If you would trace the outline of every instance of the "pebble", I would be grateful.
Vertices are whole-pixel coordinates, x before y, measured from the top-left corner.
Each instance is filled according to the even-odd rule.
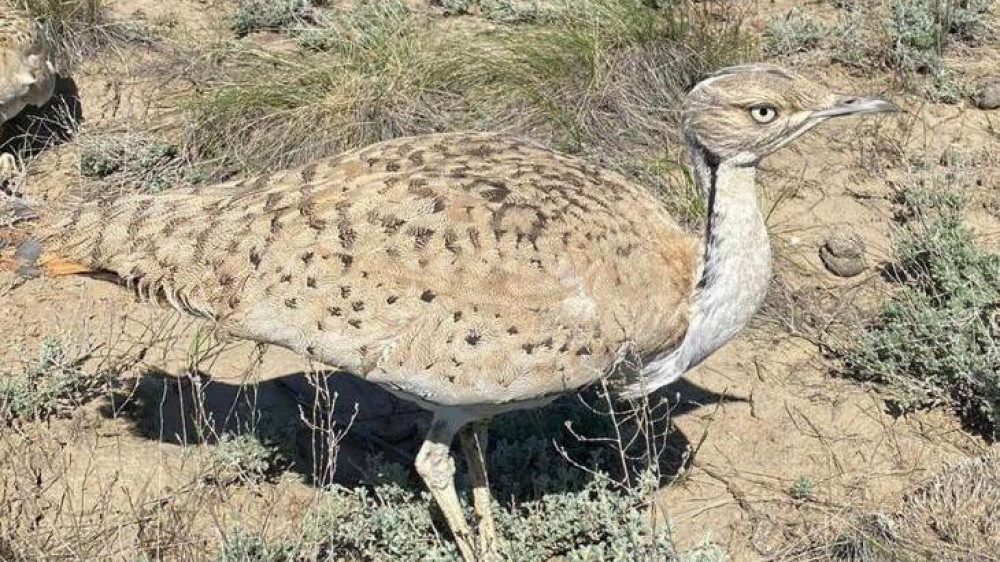
[[[838,230],[829,235],[819,249],[820,258],[827,269],[835,275],[842,277],[851,277],[861,274],[867,267],[865,256],[865,246],[861,238],[857,233],[847,230]]]
[[[975,107],[985,110],[991,110],[1000,108],[1000,76],[990,76],[981,81],[972,97],[972,102]]]

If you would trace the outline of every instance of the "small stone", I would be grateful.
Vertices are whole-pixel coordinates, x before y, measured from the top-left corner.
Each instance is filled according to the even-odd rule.
[[[1000,108],[1000,76],[991,76],[981,81],[976,90],[971,97],[974,106],[980,109],[987,110],[991,110]]]
[[[826,268],[832,273],[841,277],[852,277],[860,274],[866,269],[867,265],[864,254],[865,247],[861,237],[852,231],[838,230],[831,234],[819,249],[819,255]]]

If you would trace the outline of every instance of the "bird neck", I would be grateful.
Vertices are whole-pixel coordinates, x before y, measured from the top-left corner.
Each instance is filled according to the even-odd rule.
[[[707,203],[706,240],[702,272],[697,286],[691,298],[688,330],[681,344],[666,355],[648,362],[641,378],[642,393],[648,393],[674,381],[733,338],[746,326],[763,301],[771,276],[771,252],[765,224],[757,202],[755,179],[756,167],[734,159],[721,161],[695,142],[691,153],[695,180],[704,193]]]

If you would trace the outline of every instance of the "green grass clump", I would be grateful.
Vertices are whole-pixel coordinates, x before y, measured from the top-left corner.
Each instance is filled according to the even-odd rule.
[[[809,498],[812,496],[814,489],[814,483],[808,476],[799,476],[789,488],[788,493],[791,498],[797,500],[804,500]]]
[[[767,22],[765,34],[765,50],[772,55],[784,56],[807,51],[817,46],[825,34],[825,30],[807,13],[797,7],[782,17],[773,18]]]
[[[105,376],[87,372],[80,368],[82,358],[72,356],[58,339],[48,337],[40,346],[38,357],[26,365],[21,373],[0,373],[0,420],[22,419],[27,420],[39,420],[54,416],[66,415],[78,406],[100,395],[109,383]]]
[[[375,0],[355,3],[350,9],[328,10],[320,22],[291,33],[302,48],[294,52],[253,50],[242,44],[220,55],[225,63],[203,89],[183,102],[186,142],[192,154],[208,160],[222,159],[251,172],[288,167],[349,149],[400,136],[460,130],[503,130],[535,139],[554,148],[581,153],[627,172],[662,158],[664,146],[678,140],[679,109],[685,89],[706,71],[744,59],[749,51],[748,41],[736,24],[719,27],[690,7],[650,8],[638,0],[590,0],[547,3],[546,17],[516,24],[472,18],[462,23],[409,9],[402,0]]]
[[[903,191],[901,217],[904,222],[903,232],[896,245],[897,262],[892,272],[901,289],[884,307],[876,319],[859,337],[846,359],[849,372],[858,377],[887,384],[892,388],[896,401],[904,410],[950,402],[968,423],[993,440],[1000,436],[1000,273],[1000,255],[977,248],[974,235],[963,222],[963,199],[945,186],[942,178],[929,188],[914,188]]]

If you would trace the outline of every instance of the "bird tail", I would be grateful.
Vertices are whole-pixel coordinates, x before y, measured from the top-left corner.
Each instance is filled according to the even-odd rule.
[[[73,260],[51,252],[47,252],[42,242],[34,233],[41,217],[36,207],[15,198],[0,195],[0,272],[11,272],[21,277],[33,277],[44,274],[50,276],[66,275],[89,272],[90,268]]]

